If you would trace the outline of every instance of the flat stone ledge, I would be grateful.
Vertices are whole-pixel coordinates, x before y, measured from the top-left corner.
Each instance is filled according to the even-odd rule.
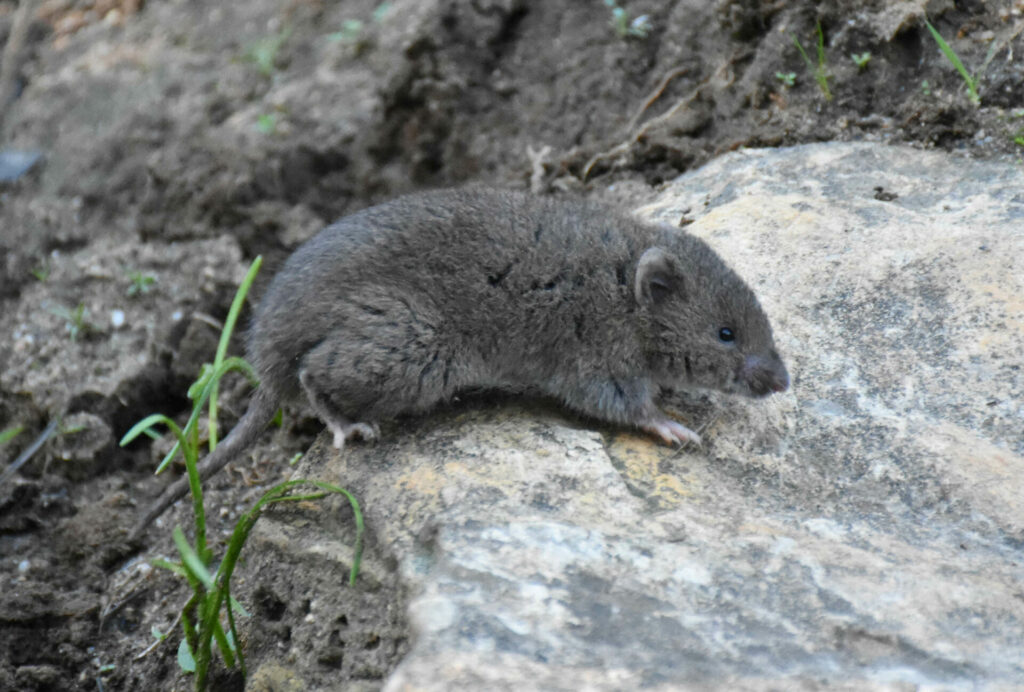
[[[940,153],[858,143],[732,153],[664,187],[638,213],[673,225],[686,218],[688,231],[705,238],[755,287],[776,327],[778,342],[795,378],[791,391],[763,402],[716,397],[682,411],[704,428],[705,447],[671,450],[648,439],[524,403],[449,411],[391,428],[376,446],[351,445],[339,457],[320,439],[295,474],[341,483],[359,496],[371,535],[371,574],[386,574],[390,559],[408,601],[412,648],[384,685],[385,690],[776,689],[783,680],[806,689],[1010,689],[1024,679],[1024,596],[1021,591],[1024,500],[1024,174],[1016,167],[968,161]],[[336,509],[309,508],[303,520],[325,543],[323,554],[343,555],[352,535]]]

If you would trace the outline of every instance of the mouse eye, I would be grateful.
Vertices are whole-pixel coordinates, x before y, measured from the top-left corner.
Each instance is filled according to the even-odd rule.
[[[723,342],[728,343],[734,342],[736,337],[733,329],[728,327],[721,327],[718,333],[719,340]]]

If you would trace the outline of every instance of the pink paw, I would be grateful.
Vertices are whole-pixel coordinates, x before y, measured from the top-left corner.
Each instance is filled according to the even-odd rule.
[[[346,441],[358,436],[365,441],[371,441],[376,440],[379,435],[379,430],[376,425],[360,422],[343,425],[331,424],[329,427],[333,434],[333,446],[339,451],[343,449]]]
[[[697,433],[677,422],[666,418],[662,418],[644,423],[640,425],[641,429],[659,437],[669,445],[684,444],[691,442],[700,445],[702,440]]]

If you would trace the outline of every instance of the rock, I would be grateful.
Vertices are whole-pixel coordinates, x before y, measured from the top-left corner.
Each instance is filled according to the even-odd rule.
[[[293,551],[275,562],[304,565],[289,580],[336,588],[315,598],[350,603],[368,591],[393,588],[392,603],[408,610],[412,646],[383,689],[594,690],[704,688],[776,690],[781,680],[804,689],[996,688],[1024,680],[1022,569],[1024,533],[1024,265],[1024,175],[1018,168],[908,149],[864,144],[824,144],[789,149],[735,152],[669,184],[639,211],[645,217],[674,224],[686,217],[688,231],[707,239],[754,286],[772,320],[794,379],[791,391],[763,402],[713,396],[685,408],[687,422],[703,427],[704,448],[677,449],[537,403],[473,404],[388,426],[377,446],[352,444],[337,456],[322,435],[295,473],[345,485],[361,502],[371,538],[357,587],[343,585],[352,550],[348,510],[335,503],[314,504],[265,517],[254,533],[253,555]],[[284,650],[256,647],[294,663],[307,684],[318,679],[315,660],[301,661],[302,638],[295,637]],[[317,689],[343,689],[341,680]]]
[[[54,444],[54,452],[59,462],[58,466],[62,474],[74,480],[80,480],[92,477],[107,458],[116,442],[111,429],[105,420],[93,414],[85,412],[77,412],[62,420]]]

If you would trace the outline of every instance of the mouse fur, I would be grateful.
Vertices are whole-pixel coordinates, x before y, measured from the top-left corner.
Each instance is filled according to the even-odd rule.
[[[248,356],[261,382],[242,420],[200,467],[205,478],[254,442],[282,402],[305,399],[329,428],[339,449],[351,437],[375,438],[378,422],[401,414],[425,412],[465,389],[491,389],[551,396],[576,412],[616,424],[641,428],[669,443],[700,442],[697,434],[664,415],[655,403],[661,390],[703,388],[756,397],[787,389],[790,378],[775,347],[771,327],[754,293],[705,242],[676,228],[649,224],[590,201],[536,197],[512,191],[465,189],[412,194],[356,213],[335,222],[296,250],[275,276],[255,312],[247,342]],[[144,524],[187,490],[187,482],[170,487]]]

